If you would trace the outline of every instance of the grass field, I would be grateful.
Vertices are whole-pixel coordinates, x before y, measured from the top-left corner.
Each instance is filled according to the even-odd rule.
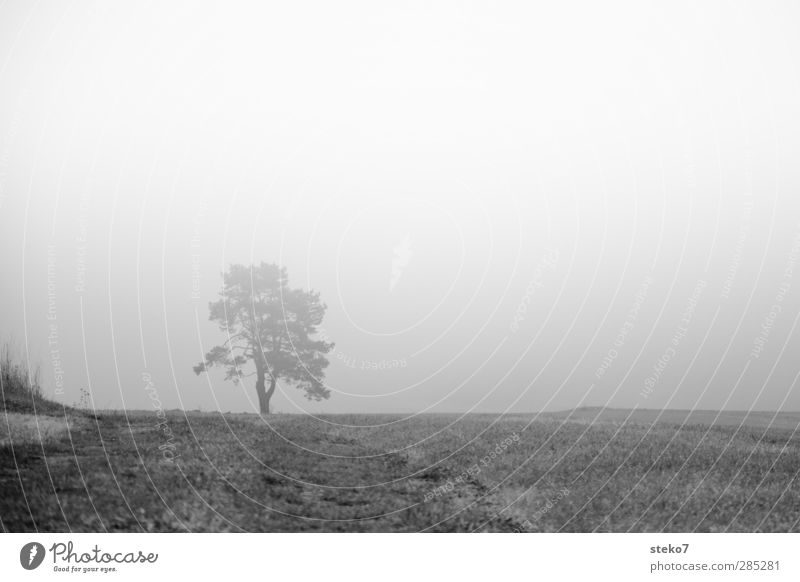
[[[590,409],[547,415],[421,415],[407,420],[397,416],[341,415],[317,419],[302,416],[167,412],[162,419],[152,411],[92,413],[48,408],[34,416],[9,400],[0,419],[0,518],[5,531],[476,531],[521,532],[554,531],[796,531],[800,529],[800,438],[794,433],[799,415],[667,412]]]

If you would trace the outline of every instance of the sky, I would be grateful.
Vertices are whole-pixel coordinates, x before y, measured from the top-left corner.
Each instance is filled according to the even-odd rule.
[[[790,2],[547,3],[417,2],[165,3],[10,1],[0,6],[0,333],[40,372],[45,393],[70,405],[87,389],[96,408],[150,408],[154,389],[163,408],[256,411],[253,381],[237,387],[215,372],[197,377],[191,368],[225,336],[208,319],[208,303],[218,297],[222,271],[232,264],[275,262],[287,267],[291,286],[317,290],[329,308],[321,330],[335,345],[326,379],[331,399],[309,403],[290,385],[281,384],[272,405],[284,413],[528,412],[590,406],[800,411],[797,320],[800,313],[800,138],[797,25],[800,7]]]

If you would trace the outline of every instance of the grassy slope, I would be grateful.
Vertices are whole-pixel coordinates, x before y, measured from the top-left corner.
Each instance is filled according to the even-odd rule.
[[[373,425],[399,420],[389,416],[327,416],[328,423],[297,416],[274,416],[267,423],[258,416],[171,412],[167,420],[177,458],[171,463],[159,449],[168,437],[153,413],[84,415],[65,440],[0,447],[0,519],[7,530],[244,531],[558,531],[704,531],[799,530],[800,486],[795,478],[800,467],[800,440],[790,429],[754,427],[688,425],[681,429],[670,421],[651,426],[651,418],[625,424],[616,416],[589,423],[598,413],[581,411],[569,418],[549,415],[544,417],[473,415],[456,422],[457,416],[426,415],[376,428],[343,427],[332,424]],[[438,487],[465,475],[450,491],[426,500]],[[479,461],[504,441],[512,443],[483,465]],[[478,462],[479,472],[466,473]]]

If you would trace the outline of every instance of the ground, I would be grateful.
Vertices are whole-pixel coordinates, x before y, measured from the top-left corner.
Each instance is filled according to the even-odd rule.
[[[800,437],[795,432],[800,415],[693,413],[588,409],[548,415],[421,415],[410,418],[387,415],[340,415],[317,418],[291,415],[268,416],[170,411],[161,419],[151,411],[97,413],[52,407],[36,412],[0,411],[0,522],[5,531],[486,531],[509,532],[568,531],[799,531],[800,512]]]

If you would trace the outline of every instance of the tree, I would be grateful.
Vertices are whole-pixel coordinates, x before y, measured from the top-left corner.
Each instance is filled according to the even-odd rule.
[[[318,292],[289,288],[286,268],[262,262],[259,266],[232,265],[223,275],[223,286],[218,300],[209,304],[210,318],[228,336],[224,343],[212,348],[194,370],[198,375],[214,365],[226,370],[225,379],[237,383],[247,376],[256,375],[256,390],[261,414],[270,414],[270,402],[279,379],[305,391],[308,400],[328,399],[331,393],[323,384],[324,371],[329,363],[325,355],[334,347],[333,343],[313,338],[326,312],[326,305],[321,302]],[[244,375],[243,369],[252,361],[256,371]]]

